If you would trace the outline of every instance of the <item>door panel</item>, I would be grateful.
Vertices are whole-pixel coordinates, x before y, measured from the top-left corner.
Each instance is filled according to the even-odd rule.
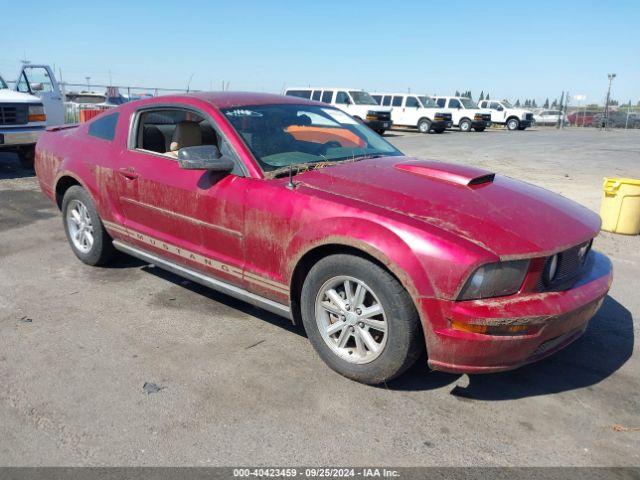
[[[220,175],[205,171],[181,169],[176,159],[137,150],[128,150],[123,153],[116,175],[121,206],[125,219],[125,227],[132,241],[147,250],[155,251],[228,282],[242,286],[243,250],[243,218],[244,178],[230,174]]]
[[[17,90],[34,95],[39,97],[43,104],[47,118],[46,122],[48,126],[59,125],[64,124],[64,108],[60,90],[52,71],[48,67],[42,66],[36,66],[24,65],[18,83]]]

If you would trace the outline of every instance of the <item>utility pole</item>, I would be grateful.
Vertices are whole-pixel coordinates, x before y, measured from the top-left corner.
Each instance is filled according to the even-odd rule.
[[[559,129],[561,128],[562,120],[562,115],[564,100],[565,96],[565,92],[563,91],[561,95],[561,98],[559,104],[559,109],[561,113],[557,123],[556,128]]]
[[[604,116],[603,120],[604,124],[602,126],[606,128],[608,126],[609,122],[609,110],[610,96],[612,81],[616,76],[616,74],[614,73],[609,73],[608,75],[608,79],[609,81],[604,112]]]
[[[91,91],[90,82],[91,77],[90,76],[86,76],[85,78],[87,82],[87,91],[89,92]]]

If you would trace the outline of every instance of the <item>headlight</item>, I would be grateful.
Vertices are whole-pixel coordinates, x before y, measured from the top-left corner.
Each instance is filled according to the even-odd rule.
[[[43,105],[30,105],[28,108],[28,122],[42,122],[46,121],[46,117]]]
[[[510,295],[517,292],[520,288],[522,284],[529,267],[529,260],[517,260],[513,261],[500,262],[484,265],[478,268],[469,278],[458,296],[458,300],[467,300],[494,297]]]

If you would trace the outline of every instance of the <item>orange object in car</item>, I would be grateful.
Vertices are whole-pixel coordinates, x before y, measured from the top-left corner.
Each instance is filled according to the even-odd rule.
[[[357,135],[350,131],[345,129],[324,127],[292,125],[288,127],[286,131],[290,134],[297,140],[323,144],[332,141],[338,141],[342,147],[364,147],[364,143]]]

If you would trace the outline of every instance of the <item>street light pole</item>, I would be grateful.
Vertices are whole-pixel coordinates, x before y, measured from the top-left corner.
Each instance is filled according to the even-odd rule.
[[[616,74],[614,73],[609,73],[608,76],[609,83],[605,106],[604,115],[604,125],[605,129],[609,122],[609,110],[610,96],[612,81],[616,76]]]

